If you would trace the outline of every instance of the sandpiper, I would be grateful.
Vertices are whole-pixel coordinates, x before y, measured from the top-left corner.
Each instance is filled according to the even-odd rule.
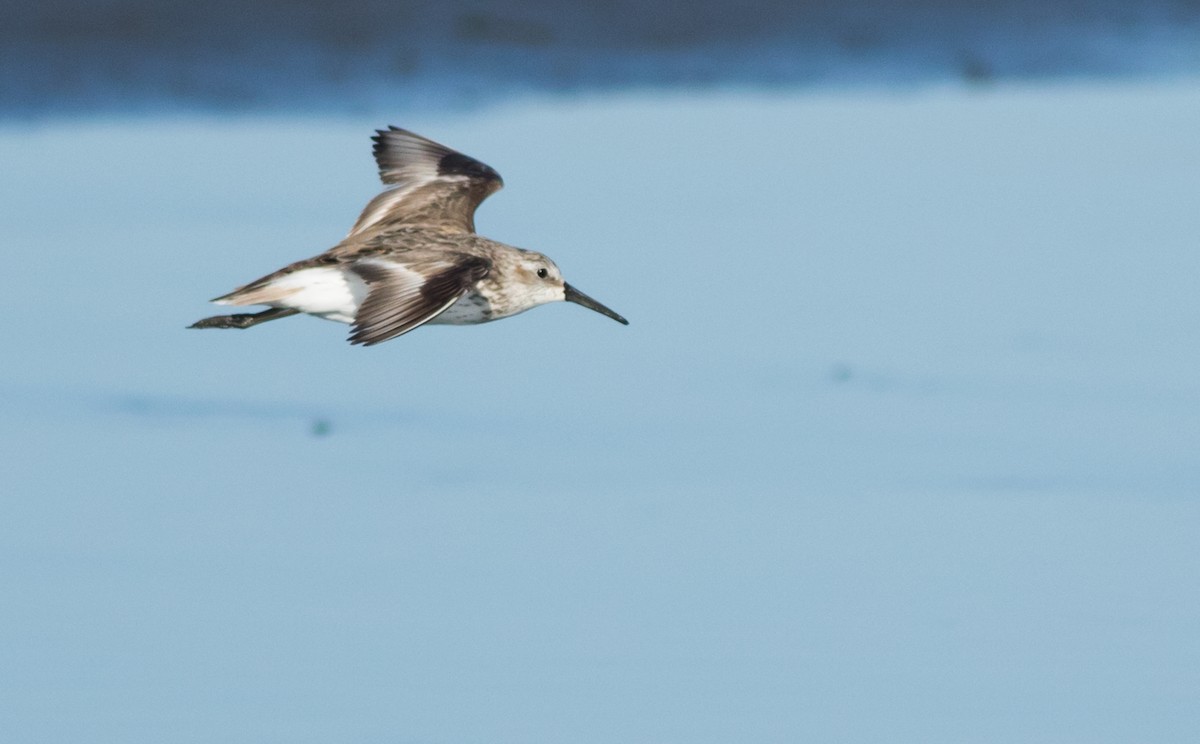
[[[475,233],[474,214],[481,201],[504,185],[499,173],[485,164],[407,130],[391,127],[374,135],[374,154],[385,190],[369,202],[345,239],[320,255],[287,266],[213,300],[217,304],[239,306],[268,305],[262,312],[216,316],[197,321],[190,328],[247,328],[260,323],[303,313],[353,325],[349,339],[352,344],[373,345],[400,336],[426,323],[475,324],[505,318],[546,303],[564,301],[577,303],[627,325],[627,319],[566,283],[556,264],[544,255],[487,239]]]

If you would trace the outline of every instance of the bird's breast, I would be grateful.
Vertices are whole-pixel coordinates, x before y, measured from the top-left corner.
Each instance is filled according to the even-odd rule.
[[[478,292],[471,292],[461,298],[431,322],[437,324],[449,324],[460,325],[484,323],[497,318],[498,316],[491,302],[482,294]]]

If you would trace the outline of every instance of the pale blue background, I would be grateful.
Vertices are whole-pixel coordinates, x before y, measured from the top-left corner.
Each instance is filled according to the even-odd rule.
[[[534,96],[463,112],[51,118],[0,127],[0,235],[7,273],[0,304],[0,739],[6,742],[1196,742],[1200,737],[1199,459],[1200,79],[1188,77],[909,88],[640,92],[570,97]],[[349,347],[344,326],[300,317],[241,332],[184,331],[217,293],[337,242],[376,187],[367,136],[389,122],[422,131],[495,165],[509,185],[479,210],[480,232],[552,255],[572,282],[631,319],[628,329],[574,306],[557,305],[482,328],[427,328],[375,349]]]

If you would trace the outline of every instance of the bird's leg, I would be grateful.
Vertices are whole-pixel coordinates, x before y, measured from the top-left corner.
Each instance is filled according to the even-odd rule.
[[[271,308],[260,312],[214,316],[200,320],[192,324],[189,328],[235,328],[244,329],[265,322],[297,314],[300,310],[289,308]]]

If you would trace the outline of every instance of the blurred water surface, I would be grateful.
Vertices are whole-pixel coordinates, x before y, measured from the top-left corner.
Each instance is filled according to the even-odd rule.
[[[1200,735],[1200,567],[1194,547],[1200,509],[1199,323],[1200,82],[1187,80],[889,92],[630,94],[526,101],[461,115],[245,117],[196,116],[59,120],[0,128],[0,236],[8,269],[0,326],[6,349],[0,369],[0,724],[5,742],[628,741],[1192,742]],[[479,210],[481,233],[554,256],[570,281],[631,319],[629,328],[565,304],[478,328],[430,327],[371,350],[345,344],[346,327],[302,317],[236,333],[183,329],[212,310],[203,300],[338,241],[376,187],[367,136],[389,122],[427,134],[496,166],[509,185]]]
[[[454,111],[531,94],[673,89],[712,90],[792,90],[796,87],[967,84],[1105,76],[1139,79],[1200,75],[1200,4],[1193,0],[1070,0],[802,0],[652,2],[625,0],[302,0],[211,0],[201,3],[176,0],[49,0],[7,4],[0,27],[0,119],[56,117],[64,114],[198,111],[241,112]]]

